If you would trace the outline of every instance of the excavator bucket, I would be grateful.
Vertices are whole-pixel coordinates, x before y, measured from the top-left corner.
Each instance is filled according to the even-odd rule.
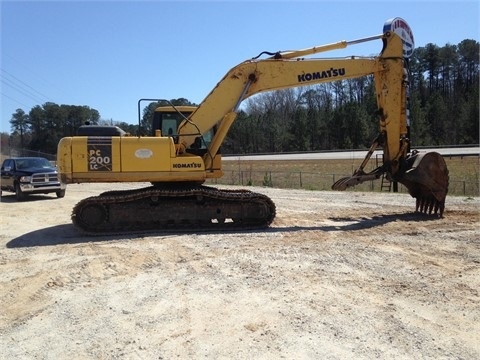
[[[413,165],[405,173],[403,177],[399,180],[408,190],[411,196],[416,198],[416,211],[428,214],[434,214],[442,217],[444,212],[446,195],[447,195],[449,182],[448,170],[444,159],[439,153],[435,152],[422,153],[414,152],[406,162]]]

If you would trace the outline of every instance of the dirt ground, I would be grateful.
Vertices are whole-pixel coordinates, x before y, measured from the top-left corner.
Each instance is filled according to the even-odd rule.
[[[71,208],[81,199],[107,190],[134,187],[130,184],[69,185],[65,199],[57,199],[54,195],[36,196],[25,202],[16,202],[13,195],[4,193],[0,205],[0,357],[6,359],[169,359],[177,358],[252,359],[480,359],[480,199],[448,197],[444,219],[426,218],[413,213],[414,199],[404,194],[309,191],[250,188],[271,197],[277,206],[277,217],[269,230],[253,232],[170,234],[90,237],[80,236],[70,221]]]

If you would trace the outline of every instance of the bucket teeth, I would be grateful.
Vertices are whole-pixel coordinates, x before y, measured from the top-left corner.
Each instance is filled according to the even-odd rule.
[[[418,212],[431,215],[432,213],[437,216],[439,217],[443,217],[444,206],[444,202],[442,202],[438,201],[435,197],[431,196],[426,196],[428,197],[417,198],[416,201],[416,210],[414,211]]]
[[[406,165],[409,169],[404,174],[400,181],[408,190],[411,196],[416,199],[416,212],[427,214],[433,214],[439,217],[443,217],[446,196],[448,191],[449,180],[448,171],[445,161],[439,153],[434,152],[422,153],[414,152],[411,157],[407,160]]]

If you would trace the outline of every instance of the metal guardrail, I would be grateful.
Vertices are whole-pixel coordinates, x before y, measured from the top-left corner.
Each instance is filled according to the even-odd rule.
[[[350,150],[329,150],[313,152],[299,152],[277,153],[238,154],[222,154],[222,159],[227,161],[234,160],[312,160],[323,159],[327,160],[332,159],[336,160],[341,159],[363,159],[369,150],[364,150],[352,149]],[[436,151],[445,157],[457,157],[480,156],[480,145],[472,145],[470,146],[428,147],[418,147],[417,150],[424,152]],[[373,155],[379,155],[383,152],[380,150],[376,150]]]

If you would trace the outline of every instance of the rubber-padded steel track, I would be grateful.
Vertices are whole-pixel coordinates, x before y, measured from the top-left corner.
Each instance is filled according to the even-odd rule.
[[[276,210],[273,201],[267,196],[247,190],[227,190],[204,186],[174,187],[161,188],[154,186],[147,188],[123,191],[109,191],[97,196],[86,198],[79,202],[73,209],[72,220],[75,226],[83,232],[91,235],[100,234],[119,234],[135,232],[168,231],[187,231],[232,230],[255,229],[268,227],[274,219]]]

